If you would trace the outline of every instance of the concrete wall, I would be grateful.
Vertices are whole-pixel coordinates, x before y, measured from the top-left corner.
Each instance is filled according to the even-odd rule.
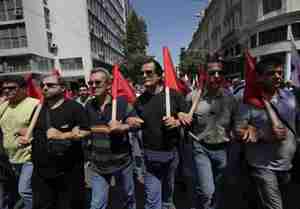
[[[57,44],[58,48],[57,59],[64,58],[82,57],[83,59],[84,73],[86,78],[88,76],[89,72],[92,68],[91,57],[91,53],[89,37],[88,20],[87,9],[87,5],[86,1],[80,0],[50,0],[48,4],[49,4],[51,24],[51,30],[53,33],[53,42]],[[69,76],[82,73],[83,72],[77,71],[70,71],[68,72],[63,72],[63,76]]]

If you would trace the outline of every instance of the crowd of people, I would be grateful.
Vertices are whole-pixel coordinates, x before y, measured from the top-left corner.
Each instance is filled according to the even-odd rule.
[[[224,70],[221,64],[208,64],[207,72],[208,76],[199,99],[197,96],[199,89],[195,88],[185,94],[170,89],[170,106],[171,116],[166,116],[166,96],[161,65],[152,58],[146,60],[141,67],[143,78],[143,92],[139,93],[135,103],[131,104],[122,96],[117,98],[116,119],[112,118],[113,102],[111,94],[112,77],[108,69],[98,68],[91,70],[88,82],[79,86],[78,98],[64,98],[66,87],[64,79],[58,75],[49,74],[41,78],[40,86],[43,96],[43,102],[28,96],[26,80],[20,76],[7,76],[2,79],[1,89],[2,95],[0,109],[1,147],[0,152],[0,209],[11,209],[17,206],[26,209],[105,209],[109,207],[109,190],[112,185],[118,185],[122,196],[122,209],[136,209],[136,181],[144,185],[144,209],[175,209],[174,192],[176,178],[178,171],[187,176],[187,181],[191,181],[190,187],[194,209],[221,209],[224,205],[224,184],[226,175],[230,176],[232,185],[240,185],[239,193],[247,192],[245,187],[241,186],[242,169],[247,169],[247,175],[256,195],[250,194],[248,199],[255,200],[255,207],[263,209],[283,209],[281,185],[287,184],[290,179],[290,172],[296,152],[299,120],[296,88],[287,87],[283,89],[283,64],[277,59],[273,57],[263,59],[255,65],[258,76],[257,83],[262,88],[262,97],[269,102],[279,122],[274,125],[272,118],[266,108],[260,108],[243,102],[244,82],[234,78],[230,87],[224,85]],[[34,130],[30,133],[30,126],[35,118]],[[85,193],[91,193],[90,200],[87,202]],[[194,112],[189,111],[194,103],[196,108]]]

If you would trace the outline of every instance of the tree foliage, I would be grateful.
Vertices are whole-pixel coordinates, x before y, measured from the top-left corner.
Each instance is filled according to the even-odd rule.
[[[132,10],[129,14],[128,16],[126,28],[126,36],[124,42],[125,67],[123,71],[124,74],[129,77],[134,81],[137,82],[139,78],[140,72],[140,67],[146,56],[147,46],[149,45],[148,41],[147,30],[147,26],[145,20],[141,17],[138,16],[134,10]]]

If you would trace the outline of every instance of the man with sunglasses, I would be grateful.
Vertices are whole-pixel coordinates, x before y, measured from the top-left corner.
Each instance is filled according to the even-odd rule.
[[[162,77],[163,71],[160,64],[155,60],[151,58],[146,60],[142,66],[143,80],[145,91],[138,99],[135,105],[138,114],[144,121],[142,128],[142,135],[144,151],[144,156],[146,171],[144,179],[145,197],[145,209],[150,209],[154,208],[161,209],[172,209],[176,207],[173,204],[173,199],[175,178],[175,174],[179,159],[177,149],[178,141],[180,137],[180,122],[178,118],[178,112],[187,112],[188,108],[183,96],[172,90],[170,91],[171,103],[171,117],[166,116],[165,94]]]
[[[233,96],[226,91],[223,86],[225,80],[223,74],[223,65],[219,62],[211,62],[207,64],[208,72],[208,78],[205,86],[203,90],[202,96],[196,108],[193,118],[192,126],[189,135],[192,140],[193,151],[192,152],[193,174],[195,182],[194,188],[195,202],[195,209],[218,209],[224,201],[223,197],[221,195],[221,187],[224,181],[224,175],[227,164],[227,150],[230,139],[231,141],[230,133],[233,128],[234,120],[236,116],[237,104]],[[193,91],[192,95],[196,93]],[[190,99],[192,100],[193,95]]]
[[[44,96],[44,103],[33,133],[34,138],[32,142],[32,159],[34,166],[32,181],[33,195],[33,209],[84,209],[84,171],[83,167],[84,161],[81,139],[84,139],[89,133],[89,124],[83,107],[75,101],[64,99],[65,84],[62,78],[55,75],[48,75],[42,79],[41,86],[42,92]]]
[[[110,184],[113,176],[116,182],[115,183],[120,185],[122,193],[122,208],[127,209],[135,209],[136,207],[135,191],[133,173],[133,162],[129,140],[128,131],[133,128],[140,126],[136,119],[136,115],[133,107],[128,104],[124,97],[117,97],[117,120],[112,120],[112,98],[110,94],[111,88],[111,75],[105,68],[98,68],[91,71],[89,85],[94,98],[89,100],[86,107],[91,127],[92,135],[91,134],[92,143],[90,157],[90,161],[92,193],[92,198],[90,206],[90,209],[106,209],[108,206],[108,197]]]
[[[289,171],[292,167],[292,161],[296,148],[296,137],[299,123],[298,106],[293,92],[288,91],[281,88],[283,80],[283,65],[280,59],[273,57],[262,59],[256,66],[256,71],[258,75],[257,81],[262,91],[261,97],[268,101],[277,118],[278,124],[273,123],[266,108],[261,109],[251,105],[242,105],[240,110],[241,118],[241,124],[238,124],[238,132],[245,144],[245,154],[247,162],[249,166],[249,173],[254,185],[258,192],[258,202],[261,208],[276,209],[282,209],[283,207],[280,187],[289,181],[290,177]]]
[[[26,82],[24,78],[20,76],[8,76],[3,79],[2,88],[3,94],[7,97],[7,101],[1,104],[0,109],[0,124],[3,135],[3,145],[18,180],[18,191],[24,203],[24,208],[28,209],[32,209],[32,198],[31,179],[33,166],[31,162],[31,146],[27,146],[31,143],[26,139],[21,140],[24,146],[20,146],[20,141],[26,133],[29,124],[34,110],[38,103],[38,100],[27,96],[26,89]],[[13,187],[8,188],[12,189]]]

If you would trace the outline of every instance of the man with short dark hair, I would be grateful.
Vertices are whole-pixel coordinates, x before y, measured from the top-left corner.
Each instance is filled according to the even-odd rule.
[[[203,95],[197,106],[194,114],[190,136],[192,140],[193,148],[192,156],[193,160],[193,174],[195,181],[194,189],[195,193],[195,209],[216,209],[220,208],[220,203],[224,202],[221,191],[221,186],[223,185],[224,181],[225,168],[227,167],[227,151],[231,138],[230,134],[233,129],[236,115],[237,103],[232,95],[225,90],[223,86],[224,82],[224,71],[222,63],[216,62],[208,63],[208,75],[207,88],[203,90]]]
[[[296,128],[299,123],[298,113],[298,109],[295,98],[292,92],[280,89],[283,79],[283,65],[281,61],[275,58],[271,57],[261,60],[256,66],[256,70],[258,74],[258,78],[257,82],[262,90],[262,98],[269,102],[273,111],[275,112],[279,126],[270,119],[269,112],[265,109],[260,109],[252,105],[242,105],[240,112],[242,119],[240,124],[238,124],[238,132],[241,137],[248,144],[245,144],[246,159],[248,163],[250,176],[258,192],[258,201],[263,208],[272,209],[283,209],[281,192],[279,186],[288,182],[290,178],[289,171],[292,167],[292,161],[296,148]]]
[[[89,98],[89,93],[88,86],[85,84],[81,84],[79,87],[78,98],[75,100],[79,103],[84,106],[85,106]]]
[[[75,101],[64,99],[64,91],[65,89],[63,79],[54,75],[48,75],[41,81],[41,86],[45,100],[41,111],[33,134],[34,138],[32,142],[32,159],[34,166],[32,181],[33,193],[33,209],[84,209],[84,187],[83,152],[80,140],[89,134],[89,127],[87,118],[83,107]]]
[[[172,90],[170,91],[171,103],[171,117],[166,117],[165,93],[162,81],[162,69],[159,63],[153,59],[149,59],[144,62],[142,69],[144,86],[146,90],[138,99],[135,106],[139,116],[144,120],[144,124],[142,125],[145,163],[146,167],[146,173],[144,178],[145,196],[145,209],[150,209],[155,208],[159,209],[163,208],[168,209],[174,208],[173,199],[175,172],[178,164],[178,158],[177,145],[180,137],[179,126],[181,125],[178,116],[178,112],[186,112],[188,111],[186,103],[183,96]]]
[[[91,126],[91,142],[90,165],[91,173],[92,197],[90,209],[106,209],[108,205],[108,196],[111,179],[114,177],[116,183],[120,185],[122,193],[122,208],[127,209],[136,209],[136,204],[133,173],[133,164],[130,144],[129,142],[128,131],[136,125],[134,125],[129,123],[130,118],[133,119],[136,115],[132,108],[123,97],[117,97],[117,105],[116,120],[112,120],[112,98],[109,94],[111,90],[111,74],[105,69],[99,68],[92,71],[90,75],[89,85],[94,98],[89,100],[86,106],[86,108]]]
[[[3,146],[9,157],[9,161],[13,167],[18,180],[18,191],[23,200],[26,209],[32,209],[32,198],[31,179],[33,167],[31,161],[31,148],[29,139],[24,139],[28,127],[34,110],[38,103],[38,100],[27,96],[26,89],[26,82],[24,78],[20,76],[8,76],[3,79],[2,88],[3,94],[7,96],[7,101],[1,104],[0,109],[0,124],[3,134]],[[19,145],[21,141],[24,146]]]

